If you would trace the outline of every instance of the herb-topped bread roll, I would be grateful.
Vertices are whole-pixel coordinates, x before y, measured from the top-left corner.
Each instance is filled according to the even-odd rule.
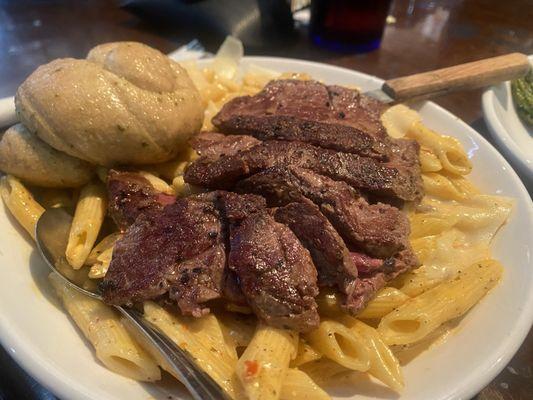
[[[58,59],[40,67],[30,75],[18,89],[15,99],[17,111],[23,124],[47,143],[56,149],[94,164],[109,166],[121,164],[143,164],[167,161],[176,155],[190,137],[200,129],[203,120],[204,110],[200,96],[184,69],[160,52],[145,45],[133,42],[118,42],[100,45],[91,50],[86,60]]]
[[[21,124],[17,124],[8,129],[0,139],[0,170],[18,177],[31,184],[46,187],[78,187],[88,182],[94,174],[94,168],[88,163],[56,150],[29,131]]]

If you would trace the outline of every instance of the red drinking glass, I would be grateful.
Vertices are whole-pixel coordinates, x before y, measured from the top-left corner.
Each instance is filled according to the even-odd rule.
[[[311,17],[310,34],[314,43],[335,51],[350,52],[365,52],[373,50],[379,47],[390,6],[391,0],[311,0]]]

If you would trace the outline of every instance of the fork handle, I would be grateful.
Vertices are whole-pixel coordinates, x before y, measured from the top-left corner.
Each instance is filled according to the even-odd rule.
[[[398,102],[410,99],[421,99],[443,95],[453,91],[478,88],[491,85],[503,81],[515,79],[525,75],[529,68],[529,63],[526,55],[519,53],[513,53],[505,55],[486,59],[436,70],[388,80],[384,83],[382,90]]]
[[[171,340],[161,330],[144,318],[142,314],[134,309],[117,306],[115,307],[125,317],[132,326],[131,333],[135,335],[145,346],[144,346],[157,360],[161,360],[165,365],[184,384],[191,394],[197,400],[230,400],[221,387],[206,373],[195,363],[191,354],[179,347]]]

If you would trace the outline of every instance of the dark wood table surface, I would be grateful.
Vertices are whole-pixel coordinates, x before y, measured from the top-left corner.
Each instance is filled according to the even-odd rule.
[[[399,0],[393,2],[390,13],[393,17],[386,28],[380,49],[366,54],[349,55],[330,52],[313,46],[307,39],[305,30],[298,31],[294,39],[281,44],[249,49],[248,53],[275,55],[314,60],[346,67],[386,78],[401,76],[516,51],[533,54],[533,0],[447,0],[439,1]],[[163,23],[138,17],[111,1],[0,1],[0,97],[13,95],[17,87],[37,66],[59,57],[84,57],[90,48],[100,43],[110,41],[131,40],[143,42],[164,52],[168,52],[196,37],[200,38],[208,50],[214,51],[224,38],[220,35],[196,31],[177,23]],[[533,399],[533,335],[531,331],[524,343],[509,364],[475,399],[481,400],[519,400]],[[54,397],[17,367],[6,353],[0,349],[0,399],[53,399]],[[486,135],[486,127],[483,122],[480,98],[481,90],[449,95],[435,101]]]

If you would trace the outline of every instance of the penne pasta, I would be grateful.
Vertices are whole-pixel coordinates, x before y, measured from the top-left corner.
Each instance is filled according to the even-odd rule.
[[[442,164],[439,159],[431,150],[424,146],[421,146],[419,153],[419,158],[422,172],[437,172],[443,170]]]
[[[95,262],[90,268],[88,275],[89,279],[99,279],[104,278],[107,272],[111,262],[112,258],[113,250],[113,246],[105,250],[97,257]]]
[[[184,197],[191,194],[190,185],[186,183],[185,183],[183,175],[178,175],[173,179],[172,183],[176,196],[180,197]]]
[[[296,355],[295,359],[291,361],[290,366],[294,368],[306,363],[320,359],[323,355],[307,343],[304,338],[300,338],[298,345],[297,355]]]
[[[390,312],[395,308],[406,302],[410,298],[404,292],[392,287],[385,287],[377,293],[377,294],[357,316],[359,318],[373,319],[382,317]]]
[[[56,274],[52,273],[49,277],[51,283],[65,308],[79,328],[95,349],[97,358],[110,370],[135,380],[153,382],[161,379],[160,369],[150,355],[143,350],[130,335],[113,309],[98,300],[93,299],[79,292],[67,284]]]
[[[179,155],[177,159],[163,163],[159,164],[153,164],[145,167],[146,170],[150,172],[154,175],[165,179],[171,182],[175,177],[183,174],[187,165],[190,162]]]
[[[375,329],[352,317],[345,316],[342,319],[345,325],[358,334],[364,339],[366,347],[369,349],[370,359],[370,366],[368,373],[378,379],[389,387],[397,392],[402,392],[404,385],[403,375],[400,367],[400,363]]]
[[[35,227],[38,220],[44,211],[44,209],[33,197],[26,187],[16,178],[10,175],[0,177],[0,194],[5,204],[20,225],[29,233],[32,238],[35,238]]]
[[[437,235],[445,231],[450,229],[457,224],[458,220],[457,216],[438,213],[422,213],[418,214],[414,214],[410,215],[411,236],[410,236],[411,240],[427,236]]]
[[[257,320],[254,316],[250,316],[234,313],[224,313],[220,315],[220,320],[223,333],[226,338],[226,340],[233,344],[234,348],[248,346],[254,335],[257,324]]]
[[[509,216],[513,206],[513,200],[499,196],[484,195],[472,194],[466,199],[460,202],[444,202],[428,198],[423,200],[423,205],[431,208],[435,214],[440,214],[444,215],[448,218],[455,218],[457,221],[454,227],[466,235],[464,243],[484,243],[487,247],[497,231],[505,222]]]
[[[413,250],[421,263],[425,264],[427,259],[434,253],[437,248],[437,240],[438,236],[427,236],[410,240]]]
[[[180,347],[190,353],[198,364],[214,379],[229,396],[234,399],[239,398],[240,389],[235,378],[234,369],[234,365],[229,364],[222,359],[220,355],[225,349],[215,348],[215,352],[209,347],[204,345],[205,341],[205,337],[200,336],[189,328],[189,321],[185,318],[170,313],[160,306],[152,302],[144,302],[144,314],[148,321],[152,323],[160,329],[173,341]],[[162,360],[158,359],[160,366],[170,372]]]
[[[423,261],[424,265],[417,269],[399,277],[392,284],[410,297],[414,297],[432,288],[441,283],[454,277],[458,271],[476,262],[490,257],[488,249],[488,244],[483,241],[473,240],[471,236],[454,228],[444,231],[440,235],[425,237],[424,241],[430,243],[430,247],[424,255]]]
[[[310,400],[329,400],[332,398],[322,389],[304,372],[297,369],[291,368],[287,370],[283,382],[280,395],[280,400],[299,400],[303,399]]]
[[[446,200],[453,200],[460,201],[468,198],[469,194],[465,187],[455,184],[455,182],[444,175],[437,173],[428,172],[430,173],[423,173],[422,176],[424,187],[426,194],[429,195]]]
[[[465,175],[471,172],[472,166],[467,156],[458,140],[449,136],[440,135],[423,125],[421,121],[415,121],[409,128],[406,135],[416,140],[421,145],[429,149],[437,156],[445,171],[458,175]]]
[[[205,192],[208,190],[185,182],[183,176],[179,175],[174,178],[172,182],[172,185],[175,191],[176,196],[180,197],[184,197]]]
[[[66,252],[66,258],[70,265],[75,269],[81,268],[92,249],[98,235],[105,216],[107,203],[107,195],[102,184],[98,182],[93,182],[86,185],[81,191],[80,196],[75,212],[69,236]]]
[[[201,344],[216,354],[226,363],[230,365],[235,366],[238,357],[235,347],[228,344],[224,335],[222,326],[218,317],[213,314],[208,314],[200,318],[184,318],[186,325],[189,329],[196,337]]]
[[[98,261],[98,257],[105,251],[113,247],[115,243],[122,235],[118,232],[113,232],[105,237],[97,244],[93,248],[89,254],[86,260],[85,264],[90,265],[94,264]]]
[[[332,320],[322,320],[319,326],[316,330],[309,332],[306,336],[308,343],[315,349],[321,353],[326,357],[351,370],[366,371],[370,368],[370,355],[364,339],[358,332],[351,330],[340,322]]]
[[[288,330],[279,329],[265,325],[259,324],[255,333],[247,348],[237,362],[236,373],[241,384],[248,399],[253,400],[279,399],[283,380],[289,367],[289,363],[291,359],[295,358],[297,350],[298,334]]]
[[[408,301],[383,318],[380,323],[378,329],[387,344],[394,345],[402,345],[414,343],[424,338],[442,324],[464,314],[484,296],[500,279],[502,272],[502,266],[495,260],[485,260],[471,265],[460,272],[453,280],[445,282],[426,292]]]
[[[421,116],[415,111],[403,104],[397,104],[387,109],[381,116],[381,121],[389,136],[396,138],[404,138],[412,128],[414,124],[421,121]]]
[[[353,372],[353,370],[347,368],[327,358],[321,358],[321,359],[304,364],[299,367],[299,369],[306,373],[316,384],[322,387],[325,387],[332,384],[337,377],[347,375]]]
[[[137,171],[140,175],[149,181],[152,186],[156,191],[171,195],[175,195],[175,189],[170,185],[162,179],[151,173],[144,171]]]
[[[410,298],[415,297],[433,288],[444,281],[449,277],[449,273],[445,270],[435,268],[425,265],[424,265],[419,268],[406,274],[402,275],[390,284],[396,287],[403,293]]]
[[[413,344],[394,346],[390,346],[390,348],[399,361],[402,366],[410,362],[422,353],[430,349],[443,343],[450,335],[454,333],[459,323],[458,319],[456,319],[443,324],[423,339]]]

